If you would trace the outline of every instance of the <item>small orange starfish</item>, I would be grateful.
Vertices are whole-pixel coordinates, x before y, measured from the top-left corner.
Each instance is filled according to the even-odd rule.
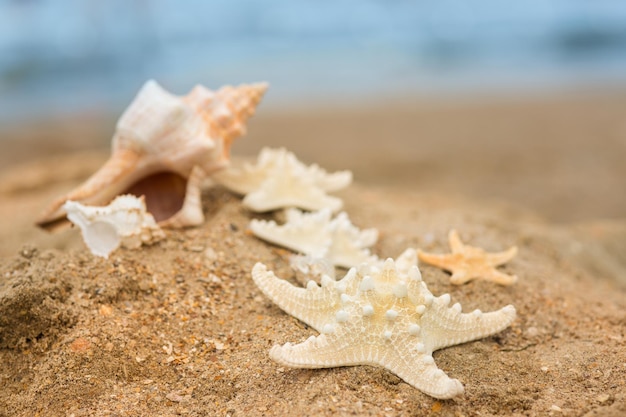
[[[517,253],[517,247],[512,247],[506,251],[495,253],[487,253],[484,249],[463,244],[456,230],[452,229],[449,233],[449,244],[453,253],[447,254],[434,254],[423,252],[418,249],[418,256],[419,260],[428,264],[433,265],[442,269],[452,272],[450,283],[457,285],[461,285],[473,279],[482,279],[494,282],[501,285],[511,285],[517,281],[517,276],[505,274],[497,270],[496,267],[505,263],[512,259]]]

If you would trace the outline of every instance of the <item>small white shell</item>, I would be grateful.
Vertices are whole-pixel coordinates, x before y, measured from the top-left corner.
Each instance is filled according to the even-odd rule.
[[[130,248],[136,248],[144,244],[152,244],[162,239],[166,236],[156,223],[152,215],[147,212],[144,200],[131,195],[118,196],[110,205],[103,207],[86,206],[77,202],[71,201],[66,202],[63,207],[69,220],[80,228],[85,243],[94,255],[107,258],[109,254],[121,245]]]

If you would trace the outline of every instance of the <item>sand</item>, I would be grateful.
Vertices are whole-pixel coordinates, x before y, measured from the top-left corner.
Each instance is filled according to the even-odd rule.
[[[494,251],[518,245],[520,254],[501,270],[519,275],[519,282],[509,288],[478,280],[459,287],[450,285],[448,273],[423,265],[423,277],[434,295],[447,293],[466,310],[491,311],[513,303],[519,314],[512,326],[495,336],[434,352],[437,365],[465,385],[465,395],[444,401],[428,397],[384,369],[367,366],[313,370],[290,369],[277,365],[266,355],[272,344],[303,341],[316,331],[282,312],[257,289],[248,274],[256,261],[264,262],[283,278],[295,279],[287,261],[290,252],[255,239],[246,229],[251,218],[272,218],[273,214],[255,215],[244,209],[239,198],[218,187],[207,188],[203,196],[207,222],[198,228],[167,232],[167,240],[140,250],[118,250],[107,260],[93,257],[84,247],[76,229],[50,236],[32,227],[32,219],[52,199],[85,178],[107,155],[79,141],[34,154],[39,134],[7,146],[16,158],[7,158],[0,182],[0,306],[1,416],[269,415],[618,416],[626,414],[626,198],[623,188],[626,169],[619,161],[626,153],[626,128],[622,120],[626,94],[599,95],[472,103],[427,103],[336,109],[273,111],[252,121],[249,136],[236,145],[235,154],[251,153],[265,144],[287,146],[304,159],[334,169],[349,168],[355,171],[356,183],[339,193],[354,224],[378,228],[382,234],[373,251],[381,257],[396,256],[408,246],[445,253],[449,228],[457,228],[465,242]],[[71,154],[64,146],[83,151]]]

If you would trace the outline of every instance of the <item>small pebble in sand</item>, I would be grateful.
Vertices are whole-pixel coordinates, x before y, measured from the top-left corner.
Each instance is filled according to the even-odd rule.
[[[425,233],[422,240],[423,242],[423,246],[429,246],[433,244],[435,240],[435,236],[434,233],[432,233],[428,232],[430,233]]]
[[[81,353],[86,351],[90,349],[91,348],[91,344],[87,339],[80,337],[76,339],[69,346],[71,351],[75,353]]]
[[[207,259],[211,261],[217,260],[217,256],[218,258],[216,251],[212,248],[207,248],[204,253]]]
[[[187,399],[183,396],[182,396],[176,392],[172,392],[168,394],[167,393],[166,398],[169,400],[173,402],[182,402],[186,400]]]
[[[539,335],[539,332],[537,328],[533,326],[534,327],[529,327],[526,331],[526,336],[531,338]]]
[[[102,304],[99,308],[99,314],[102,316],[111,316],[113,312],[113,310],[111,306]]]

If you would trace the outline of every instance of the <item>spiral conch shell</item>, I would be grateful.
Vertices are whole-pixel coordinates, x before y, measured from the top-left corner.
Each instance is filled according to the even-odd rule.
[[[66,201],[71,200],[88,205],[102,206],[108,204],[115,197],[122,194],[144,195],[147,208],[161,227],[181,227],[197,225],[204,221],[201,203],[201,183],[205,177],[227,166],[230,160],[230,147],[233,140],[244,133],[246,120],[253,115],[267,88],[267,83],[223,87],[215,92],[198,85],[186,96],[175,96],[165,90],[151,79],[142,88],[132,103],[119,119],[113,139],[111,157],[99,170],[80,186],[54,202],[37,221],[37,225],[50,230],[66,222],[66,213],[62,206]]]

